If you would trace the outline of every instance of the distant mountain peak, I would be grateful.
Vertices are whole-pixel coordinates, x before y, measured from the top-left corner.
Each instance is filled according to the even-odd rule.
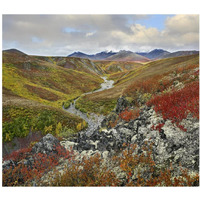
[[[11,49],[3,50],[3,52],[8,52],[17,54],[26,55],[28,55],[23,52],[17,49],[13,48]]]
[[[161,53],[162,52],[168,52],[168,51],[161,49],[155,49],[151,51],[148,53],[159,52]]]
[[[128,50],[120,50],[119,53],[121,52],[122,53],[134,53],[132,51]]]
[[[137,52],[137,54],[144,56],[147,58],[152,59],[157,59],[159,57],[164,56],[169,54],[171,53],[167,51],[162,49],[154,49],[148,52]]]

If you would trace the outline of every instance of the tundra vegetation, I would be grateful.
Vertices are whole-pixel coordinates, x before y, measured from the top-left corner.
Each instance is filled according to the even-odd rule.
[[[129,102],[129,106],[115,115],[115,119],[109,121],[110,127],[114,127],[122,122],[126,123],[139,117],[141,107],[145,105],[154,109],[156,113],[162,116],[164,122],[151,127],[154,130],[161,130],[164,125],[166,120],[170,120],[173,124],[187,134],[187,130],[181,122],[190,115],[193,118],[199,120],[199,55],[194,55],[162,59],[146,63],[142,63],[109,61],[91,61],[87,59],[74,58],[29,56],[20,52],[13,52],[5,51],[3,56],[3,143],[5,144],[12,141],[15,137],[26,137],[30,132],[39,132],[44,135],[50,133],[59,139],[68,138],[87,128],[87,123],[82,119],[63,110],[62,106],[67,108],[73,100],[85,93],[99,88],[102,82],[101,75],[106,76],[115,83],[113,88],[95,93],[82,96],[76,102],[76,108],[85,113],[93,113],[107,115],[114,109],[118,98],[122,95]],[[90,157],[86,157],[80,162],[76,160],[73,150],[67,150],[62,147],[56,147],[57,154],[49,154],[37,153],[32,155],[31,147],[35,142],[28,144],[27,148],[18,150],[4,156],[3,161],[10,160],[17,164],[3,171],[3,186],[30,186],[37,181],[37,185],[60,186],[180,186],[191,186],[198,185],[199,179],[199,174],[191,175],[186,169],[182,168],[182,173],[179,177],[173,178],[172,170],[173,166],[162,169],[158,168],[153,159],[153,155],[152,144],[147,144],[143,148],[146,153],[138,155],[133,154],[138,145],[134,145],[122,144],[127,148],[122,148],[120,153],[124,156],[119,156],[117,151],[110,159],[114,166],[119,166],[120,170],[124,172],[126,176],[126,181],[122,184],[119,179],[109,166],[104,164],[104,160],[101,155],[97,154]],[[151,172],[150,176],[144,180],[140,173],[133,180],[134,170],[139,167],[145,169],[147,173]],[[43,183],[41,177],[53,170],[55,176],[48,183]],[[62,176],[59,172],[56,167],[65,159],[71,164],[63,169]],[[32,156],[33,163],[31,166],[23,164],[22,160]]]

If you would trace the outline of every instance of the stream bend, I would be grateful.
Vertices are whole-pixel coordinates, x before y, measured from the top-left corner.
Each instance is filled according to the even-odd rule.
[[[85,93],[83,94],[72,102],[68,108],[66,109],[63,107],[64,110],[68,112],[78,116],[83,119],[88,123],[88,128],[80,133],[84,133],[88,135],[92,134],[101,124],[101,123],[105,117],[104,115],[98,115],[94,113],[90,113],[90,116],[89,116],[85,113],[84,113],[79,110],[75,108],[76,101],[81,97],[84,95],[86,95],[98,92],[109,89],[113,87],[114,81],[112,80],[107,80],[107,77],[100,77],[105,81],[101,84],[101,88],[94,91]]]

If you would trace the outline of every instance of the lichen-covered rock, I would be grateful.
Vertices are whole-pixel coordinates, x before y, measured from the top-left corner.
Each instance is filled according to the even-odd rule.
[[[103,159],[103,165],[106,166],[114,172],[119,179],[122,185],[125,185],[127,180],[126,173],[121,170],[120,167],[113,164],[110,158],[113,154],[121,155],[121,150],[128,148],[132,145],[136,145],[136,146],[132,155],[135,156],[135,155],[139,156],[148,152],[148,151],[152,151],[152,158],[155,163],[155,169],[152,173],[148,167],[139,165],[135,167],[132,176],[132,181],[137,180],[138,174],[139,172],[144,179],[148,179],[153,172],[156,177],[160,171],[169,168],[170,164],[174,167],[171,172],[173,176],[180,176],[182,172],[181,171],[180,164],[183,169],[187,169],[191,173],[198,173],[199,167],[199,122],[190,116],[186,119],[182,121],[181,125],[185,127],[188,130],[185,132],[179,128],[169,120],[163,120],[162,116],[158,115],[153,109],[145,106],[141,109],[140,116],[136,119],[129,122],[123,122],[119,123],[113,128],[104,126],[98,128],[89,135],[83,134],[79,134],[75,142],[68,141],[60,142],[66,149],[73,148],[76,153],[75,160],[79,162],[85,157],[89,158],[97,153],[100,154]],[[58,143],[51,136],[47,135],[34,147],[35,151],[48,152]],[[124,98],[120,98],[116,111],[117,113],[129,105],[125,103]],[[112,118],[110,116],[104,120],[107,122]],[[158,124],[162,124],[162,128],[156,128]],[[148,147],[149,149],[144,150],[144,147]],[[151,149],[149,148],[151,143]]]
[[[50,134],[48,134],[45,136],[37,143],[32,147],[32,153],[43,153],[48,154],[53,153],[57,153],[56,148],[59,146],[61,146],[59,140],[52,135]]]
[[[112,155],[112,153],[120,150],[126,148],[125,144],[129,145],[134,144],[138,145],[134,153],[139,155],[144,152],[143,147],[147,144],[145,143],[152,144],[152,148],[153,158],[157,166],[163,166],[167,167],[171,163],[174,167],[174,174],[180,174],[180,165],[184,168],[194,171],[198,172],[199,160],[199,132],[198,121],[189,116],[186,120],[183,120],[182,125],[188,129],[186,133],[175,125],[169,120],[164,121],[162,117],[155,112],[152,108],[147,107],[143,107],[138,118],[127,123],[123,123],[119,124],[113,128],[105,129],[100,128],[93,132],[90,136],[80,135],[78,139],[79,143],[74,147],[80,151],[79,152],[87,150],[87,152],[91,150],[100,152],[103,156],[105,156],[103,152],[109,152],[108,155]],[[118,104],[118,108],[125,108],[124,98],[120,98]],[[163,124],[160,130],[155,128],[158,124]]]
[[[75,145],[77,145],[77,143],[70,141],[63,141],[59,143],[67,150],[70,150],[74,148]]]
[[[6,169],[13,168],[18,164],[12,160],[7,160],[3,162],[2,164],[2,168],[3,170]]]
[[[117,101],[117,106],[116,104],[115,112],[119,114],[121,112],[126,109],[126,108],[130,106],[129,100],[128,102],[124,97],[120,97]]]

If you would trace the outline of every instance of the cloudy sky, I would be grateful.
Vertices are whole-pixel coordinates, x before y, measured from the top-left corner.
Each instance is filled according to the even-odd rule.
[[[159,47],[170,51],[185,50],[199,50],[199,15],[3,15],[3,49],[16,48],[28,54],[39,55],[65,56],[75,51],[79,51],[90,54],[108,50],[117,51],[121,50],[142,51],[149,51]]]

